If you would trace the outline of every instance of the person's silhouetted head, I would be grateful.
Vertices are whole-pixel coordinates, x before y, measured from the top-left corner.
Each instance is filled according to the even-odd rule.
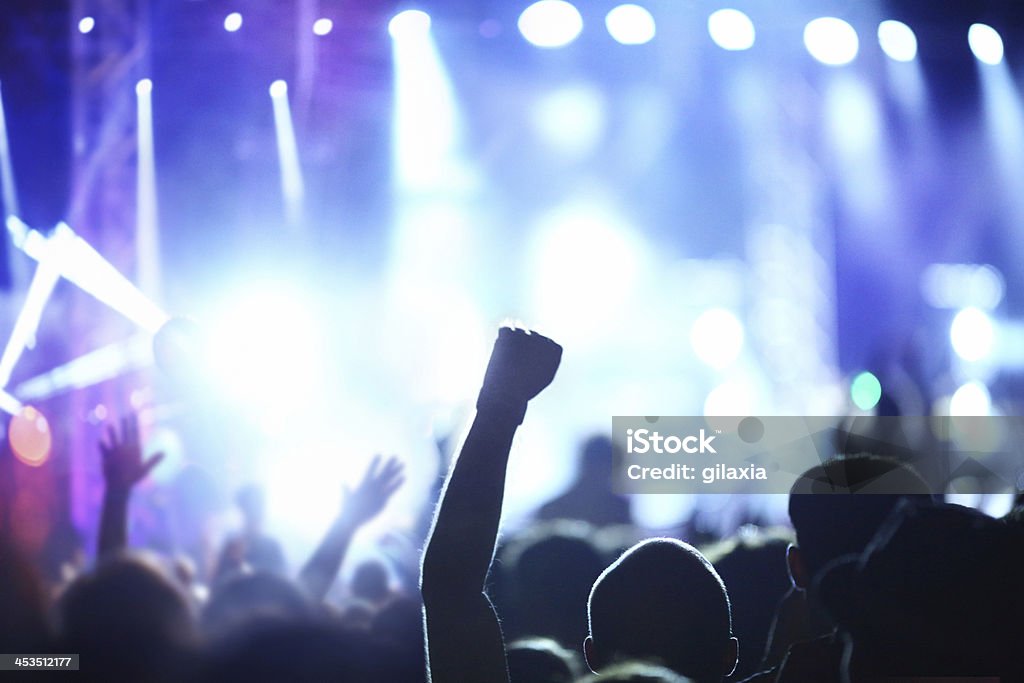
[[[510,682],[515,683],[572,683],[579,674],[579,665],[573,653],[552,640],[544,638],[528,638],[512,642],[507,649],[507,656]]]
[[[768,636],[780,601],[792,585],[786,570],[786,552],[793,538],[789,530],[769,529],[748,525],[741,528],[735,536],[702,550],[728,587],[734,632],[740,643],[740,659],[734,678],[742,679],[758,671],[764,657]]]
[[[256,572],[249,574],[240,574],[228,579],[216,587],[204,609],[202,618],[204,628],[208,633],[216,635],[223,634],[247,622],[289,620],[306,618],[312,614],[312,608],[307,598],[297,586],[279,575],[269,572]]]
[[[375,604],[381,603],[390,595],[389,578],[387,569],[381,562],[374,560],[367,560],[358,565],[354,573],[351,584],[351,589],[354,596]]]
[[[49,634],[45,616],[46,603],[42,583],[27,558],[13,540],[0,532],[0,652],[31,652],[46,646]]]
[[[612,666],[602,674],[595,674],[579,679],[576,683],[693,683],[691,679],[683,676],[663,667],[641,662],[631,662]]]
[[[869,455],[859,455],[831,460],[804,472],[790,490],[789,515],[797,536],[797,545],[790,549],[788,560],[791,575],[795,586],[806,590],[813,578],[828,562],[845,555],[861,552],[894,508],[905,498],[924,505],[933,502],[928,485],[913,469],[892,459]]]
[[[606,569],[593,585],[589,602],[590,635],[585,644],[587,663],[597,672],[617,661],[634,659],[658,663],[701,682],[719,681],[734,670],[737,659],[737,641],[732,635],[730,604],[726,587],[710,563],[691,545],[672,539],[651,539],[637,544]]]
[[[576,647],[587,634],[586,606],[590,588],[607,564],[607,558],[593,543],[594,528],[584,521],[559,520],[534,526],[509,543],[501,552],[503,578],[508,579],[502,607],[507,611],[512,636],[543,636],[552,638],[567,647]]]
[[[236,496],[236,503],[243,516],[244,523],[247,531],[257,531],[262,528],[265,512],[265,496],[263,491],[258,485],[247,485],[239,490]]]
[[[58,607],[58,627],[61,644],[67,651],[80,653],[93,672],[102,672],[112,680],[152,680],[165,677],[172,678],[172,667],[181,664],[183,655],[195,642],[194,618],[187,596],[174,580],[164,575],[156,564],[142,557],[123,556],[104,561],[93,571],[77,578],[61,597]]]
[[[846,659],[852,673],[859,675],[944,676],[1003,676],[1002,680],[1024,680],[1024,666],[1019,655],[1024,644],[1018,618],[1024,608],[1024,594],[1018,574],[1024,562],[1024,531],[991,518],[978,511],[954,505],[916,506],[905,502],[889,517],[862,554],[843,557],[827,565],[817,580],[819,597],[840,627],[852,637],[852,651]]]

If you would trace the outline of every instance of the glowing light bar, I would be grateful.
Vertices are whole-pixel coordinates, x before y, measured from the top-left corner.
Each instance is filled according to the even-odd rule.
[[[24,407],[18,399],[6,392],[0,391],[0,410],[11,415],[18,415]]]
[[[59,261],[59,252],[55,249],[51,249],[49,254],[39,261],[23,305],[0,360],[0,389],[7,386],[14,368],[25,349],[34,346],[35,337],[44,307],[61,275],[61,265]]]
[[[287,96],[287,82],[277,79],[270,87],[273,108],[278,154],[281,173],[281,188],[284,201],[286,222],[293,230],[301,226],[303,212],[304,184],[298,152],[298,148]]]
[[[148,366],[152,360],[151,337],[147,334],[140,334],[126,340],[106,346],[83,355],[61,366],[23,382],[15,388],[14,393],[24,401],[40,401],[66,391],[90,386],[117,376],[127,371]]]
[[[3,201],[5,218],[17,215],[19,210],[9,146],[2,96],[2,84],[0,84],[0,197]]]
[[[137,151],[136,206],[136,234],[137,278],[140,289],[152,298],[159,298],[160,271],[158,209],[153,124],[152,93],[153,85],[151,79],[141,79],[136,86],[137,100]]]
[[[146,296],[88,243],[77,235],[65,223],[59,223],[52,239],[62,239],[63,261],[62,275],[77,286],[137,324],[149,333],[154,334],[169,319],[169,315]]]

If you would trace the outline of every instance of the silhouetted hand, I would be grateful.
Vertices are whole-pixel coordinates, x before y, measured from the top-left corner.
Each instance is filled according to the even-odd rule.
[[[404,483],[404,465],[393,455],[381,467],[381,456],[377,455],[372,460],[361,482],[355,489],[345,488],[345,497],[342,514],[343,518],[357,525],[362,525],[374,518],[383,510],[390,498]]]
[[[108,425],[105,439],[100,439],[99,446],[102,457],[103,474],[109,492],[126,494],[164,459],[164,453],[154,454],[147,459],[143,459],[138,427],[138,417],[134,413],[122,419],[120,436],[113,425]]]
[[[526,403],[542,391],[553,379],[560,363],[562,347],[547,337],[522,329],[502,327],[495,342],[477,403],[478,410],[485,407],[496,407],[514,412],[520,424],[525,414]]]

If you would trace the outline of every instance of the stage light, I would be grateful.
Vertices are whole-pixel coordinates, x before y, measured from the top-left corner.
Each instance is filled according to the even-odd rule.
[[[78,29],[80,33],[84,34],[88,34],[94,29],[95,25],[95,19],[91,16],[85,16],[79,20],[78,25]]]
[[[0,410],[12,416],[17,415],[22,411],[23,406],[19,400],[7,392],[0,391]]]
[[[4,111],[2,91],[2,83],[0,83],[0,198],[2,198],[3,204],[5,223],[14,238],[14,230],[10,219],[18,220],[16,217],[19,211],[14,177]]]
[[[321,36],[325,36],[331,32],[333,28],[333,21],[328,18],[320,18],[315,21],[312,28],[314,34]]]
[[[644,44],[652,40],[656,33],[656,24],[654,18],[648,10],[638,5],[632,4],[623,4],[612,9],[606,16],[605,22],[609,34],[618,42],[625,45],[635,45]]]
[[[137,99],[137,124],[136,128],[137,148],[136,181],[136,230],[135,239],[137,258],[136,270],[138,286],[150,298],[159,298],[160,282],[159,233],[152,99],[153,82],[147,78],[139,81],[136,87]]]
[[[256,286],[249,285],[244,293],[227,303],[210,324],[206,338],[206,361],[209,374],[226,395],[237,401],[265,411],[266,415],[279,414],[291,406],[301,411],[312,396],[317,395],[318,382],[323,377],[324,350],[318,316],[310,310],[311,298],[283,283],[267,283]]]
[[[995,333],[992,321],[986,313],[975,307],[969,307],[958,312],[952,322],[950,329],[950,338],[954,351],[963,359],[969,361],[978,361],[988,356],[993,347]]]
[[[394,16],[390,21],[388,27],[389,33],[393,39],[397,40],[423,38],[430,33],[431,19],[427,13],[419,10],[405,10]]]
[[[949,416],[987,416],[991,414],[991,399],[988,389],[983,383],[976,381],[971,381],[959,386],[950,399],[949,406]]]
[[[615,213],[614,207],[602,204],[599,198],[579,198],[542,216],[534,229],[535,237],[531,249],[532,268],[528,277],[533,303],[531,323],[568,343],[583,345],[594,344],[601,335],[607,333],[607,326],[602,322],[613,311],[628,311],[647,256],[633,228]]]
[[[270,86],[281,180],[281,187],[287,226],[294,231],[302,228],[304,208],[304,181],[298,151],[298,145],[291,116],[290,105],[287,95],[287,83],[283,80],[276,80]]]
[[[429,31],[429,17],[421,12],[409,9],[392,20],[394,78],[393,82],[394,92],[392,147],[395,184],[400,191],[437,191],[442,188],[451,189],[459,183],[460,171],[456,166],[460,161],[457,148],[458,117],[455,96],[445,65]]]
[[[1004,46],[1000,34],[993,28],[985,24],[977,23],[970,26],[968,33],[968,40],[970,48],[977,59],[982,62],[989,65],[998,65],[1002,61],[1004,54]]]
[[[974,307],[968,307],[958,312],[952,322],[950,329],[950,338],[952,346],[958,355],[965,360],[974,361],[982,359],[991,352],[994,340],[994,328],[991,318],[983,311]]]
[[[123,315],[151,334],[156,332],[170,317],[91,246],[77,235],[65,223],[59,223],[50,239],[59,240],[58,245],[62,252],[62,275],[77,286]]]
[[[708,19],[708,31],[713,41],[721,48],[732,51],[747,50],[753,46],[756,36],[754,24],[746,14],[738,10],[732,9],[722,9],[711,14]]]
[[[51,248],[46,256],[39,261],[21,310],[15,323],[0,361],[0,389],[6,387],[13,370],[25,349],[34,346],[35,335],[45,306],[61,276],[60,252]]]
[[[145,333],[108,345],[87,353],[51,370],[20,383],[14,390],[17,395],[28,401],[40,401],[64,392],[89,386],[114,378],[128,371],[142,368],[152,364],[152,341],[149,333]]]
[[[8,426],[8,439],[13,453],[22,463],[34,467],[42,466],[49,458],[52,445],[52,438],[47,420],[37,409],[31,406],[25,406],[17,415],[13,416]]]
[[[880,400],[882,392],[881,384],[876,376],[870,372],[865,371],[858,374],[851,383],[850,388],[851,399],[858,409],[865,411],[871,410],[877,405]]]
[[[756,406],[757,401],[752,388],[744,383],[734,380],[729,380],[717,386],[706,396],[703,407],[703,415],[708,416],[719,416],[723,417],[752,415],[757,413]]]
[[[229,32],[235,32],[239,30],[243,23],[243,18],[241,13],[237,12],[230,12],[225,18],[223,24],[225,30]]]
[[[541,0],[529,6],[522,12],[518,20],[518,28],[526,40],[537,47],[548,48],[557,48],[567,45],[577,38],[583,27],[583,20],[577,8],[564,0]]]
[[[556,152],[569,158],[581,158],[596,149],[604,134],[607,124],[606,103],[600,90],[588,84],[580,84],[561,88],[541,96],[532,108],[530,119],[539,136]]]
[[[274,98],[281,98],[286,96],[288,92],[288,86],[286,81],[279,79],[272,82],[269,88],[269,94]]]
[[[912,29],[907,25],[901,22],[893,20],[881,21],[878,27],[878,38],[881,48],[889,58],[901,62],[909,62],[915,59],[917,52],[917,39]]]
[[[714,308],[705,311],[699,315],[691,328],[690,335],[691,344],[699,359],[715,369],[722,369],[733,363],[739,355],[744,341],[744,329],[742,324],[732,312],[719,308]]]
[[[832,17],[823,17],[812,20],[804,27],[804,43],[809,53],[818,61],[829,66],[839,66],[847,64],[854,60],[859,50],[859,42],[857,34],[854,28],[844,20]]]

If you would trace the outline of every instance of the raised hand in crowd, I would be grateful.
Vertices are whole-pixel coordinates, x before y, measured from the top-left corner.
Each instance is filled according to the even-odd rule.
[[[551,383],[560,364],[562,348],[550,339],[524,329],[500,328],[477,402],[477,413],[445,487],[423,560],[421,586],[424,603],[429,674],[434,683],[477,681],[508,681],[506,658],[500,625],[484,589],[500,521],[508,459],[515,431],[524,419],[527,403]]]
[[[156,453],[145,459],[140,439],[137,413],[131,413],[121,419],[120,434],[113,424],[108,425],[105,436],[99,443],[105,487],[101,516],[98,547],[98,556],[105,556],[125,549],[127,545],[127,509],[132,490],[141,481],[164,459],[164,453]]]
[[[314,600],[321,601],[326,596],[337,575],[352,539],[358,530],[381,513],[392,496],[404,483],[404,465],[394,456],[384,460],[378,455],[373,458],[361,481],[354,489],[346,487],[342,509],[318,547],[299,573],[299,581]]]

